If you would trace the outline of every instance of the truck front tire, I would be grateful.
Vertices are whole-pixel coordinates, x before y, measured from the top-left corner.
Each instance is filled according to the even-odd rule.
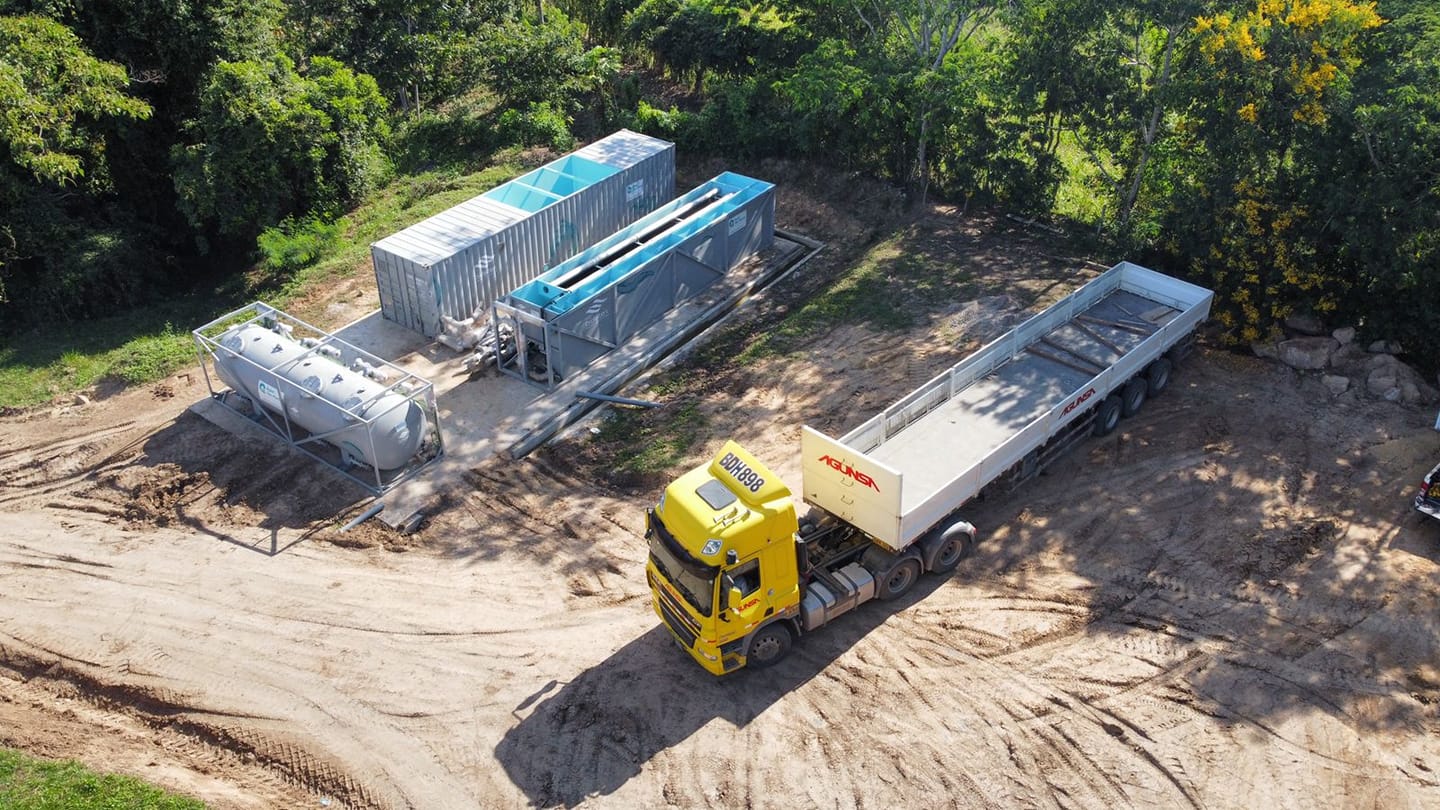
[[[783,622],[776,622],[759,629],[752,638],[747,652],[746,665],[751,668],[762,669],[776,664],[788,654],[793,644],[792,634]]]

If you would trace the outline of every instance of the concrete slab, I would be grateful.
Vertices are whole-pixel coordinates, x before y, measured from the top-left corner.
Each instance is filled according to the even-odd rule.
[[[405,527],[432,497],[462,478],[464,472],[498,453],[511,452],[514,447],[537,446],[562,428],[585,416],[603,403],[577,397],[579,391],[614,394],[630,380],[734,309],[736,305],[819,247],[813,243],[787,239],[777,234],[775,246],[739,267],[694,298],[677,307],[652,326],[551,391],[490,369],[472,376],[464,370],[465,355],[458,355],[380,317],[378,312],[350,324],[338,333],[346,340],[363,347],[434,383],[445,451],[444,457],[383,495],[386,508],[379,517],[393,527]],[[395,356],[382,351],[412,347],[410,354]],[[400,334],[396,330],[414,335],[419,342]]]

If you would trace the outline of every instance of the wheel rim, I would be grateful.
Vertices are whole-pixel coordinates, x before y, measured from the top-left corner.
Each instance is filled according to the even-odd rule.
[[[948,567],[956,563],[961,557],[963,553],[965,542],[960,538],[954,538],[943,545],[936,560],[936,566],[943,568]]]
[[[780,639],[772,632],[766,632],[756,639],[752,646],[751,657],[760,661],[769,661],[779,653],[782,645]]]
[[[901,564],[893,570],[887,580],[887,589],[894,594],[904,593],[915,580],[914,568],[908,564]]]
[[[1118,425],[1120,417],[1120,409],[1117,407],[1108,409],[1104,421],[1106,432],[1113,431]]]

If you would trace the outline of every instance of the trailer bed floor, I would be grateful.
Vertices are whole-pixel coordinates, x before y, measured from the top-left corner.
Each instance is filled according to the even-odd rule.
[[[1085,386],[1103,370],[1096,363],[1108,366],[1139,345],[1154,331],[1180,312],[1135,294],[1117,290],[1049,333],[1031,347],[956,394],[869,453],[871,457],[904,474],[902,510],[908,511],[932,496],[959,472],[981,461],[1027,425],[1046,414],[1068,398],[1082,394]]]

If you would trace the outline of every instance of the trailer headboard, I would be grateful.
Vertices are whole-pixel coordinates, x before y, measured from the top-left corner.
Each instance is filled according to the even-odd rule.
[[[806,425],[801,436],[803,497],[806,503],[820,507],[864,531],[893,549],[899,549],[902,484],[902,474]]]

